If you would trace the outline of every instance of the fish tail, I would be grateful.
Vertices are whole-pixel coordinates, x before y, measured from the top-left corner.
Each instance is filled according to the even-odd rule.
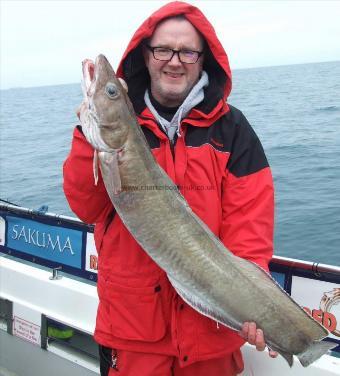
[[[334,342],[324,341],[316,341],[310,346],[309,346],[307,350],[302,353],[298,354],[297,356],[302,365],[305,367],[309,366],[312,363],[328,352],[331,349],[337,346]]]

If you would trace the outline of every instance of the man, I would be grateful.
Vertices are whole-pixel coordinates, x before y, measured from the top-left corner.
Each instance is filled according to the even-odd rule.
[[[226,103],[231,87],[231,74],[226,54],[209,22],[197,8],[183,2],[173,2],[162,7],[141,25],[130,42],[116,73],[127,82],[129,95],[140,124],[156,160],[178,186],[191,207],[232,252],[267,269],[272,255],[273,217],[273,190],[270,170],[260,142],[241,112]],[[95,337],[100,346],[101,375],[155,376],[214,375],[232,376],[242,371],[243,363],[240,349],[245,339],[263,352],[265,345],[263,334],[254,323],[245,323],[241,332],[237,333],[196,312],[177,295],[164,273],[147,255],[135,241],[116,214],[106,192],[102,178],[95,187],[92,176],[93,151],[78,126],[75,131],[71,152],[64,165],[64,190],[73,211],[86,223],[95,223],[95,240],[98,253],[98,289],[99,301]]]

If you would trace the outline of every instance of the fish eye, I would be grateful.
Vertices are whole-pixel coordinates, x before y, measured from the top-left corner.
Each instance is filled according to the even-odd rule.
[[[110,83],[107,83],[105,88],[105,92],[108,96],[108,97],[112,99],[116,98],[119,94],[119,92],[115,84],[108,82]]]

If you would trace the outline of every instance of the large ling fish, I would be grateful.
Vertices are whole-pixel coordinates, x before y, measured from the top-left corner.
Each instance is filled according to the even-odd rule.
[[[293,363],[293,354],[298,357],[303,366],[307,366],[334,347],[334,343],[321,341],[328,334],[327,330],[312,318],[263,270],[253,263],[233,255],[197,216],[193,212],[174,184],[156,162],[151,152],[135,116],[133,108],[128,96],[125,82],[116,78],[114,71],[104,55],[99,55],[94,63],[90,60],[83,61],[83,85],[84,97],[79,116],[85,136],[95,149],[94,160],[94,173],[96,181],[98,174],[97,165],[99,165],[107,192],[118,214],[136,240],[156,263],[166,272],[171,283],[181,297],[197,311],[235,330],[240,330],[244,322],[255,322],[258,328],[263,330],[267,344],[285,358],[291,367]]]

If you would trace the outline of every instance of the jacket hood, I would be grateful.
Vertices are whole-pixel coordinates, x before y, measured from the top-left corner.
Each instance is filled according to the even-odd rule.
[[[133,36],[124,53],[116,74],[127,82],[129,89],[129,96],[134,106],[136,113],[141,113],[145,107],[143,99],[145,90],[151,80],[144,62],[142,47],[143,43],[147,38],[151,37],[157,25],[164,19],[175,16],[182,15],[201,33],[206,42],[206,48],[203,69],[209,74],[209,85],[206,91],[206,97],[209,101],[204,100],[198,107],[201,114],[206,116],[210,113],[217,111],[216,105],[222,101],[225,103],[232,87],[231,73],[227,55],[217,36],[213,27],[201,11],[196,7],[184,2],[175,1],[167,4],[160,8],[142,23]]]

